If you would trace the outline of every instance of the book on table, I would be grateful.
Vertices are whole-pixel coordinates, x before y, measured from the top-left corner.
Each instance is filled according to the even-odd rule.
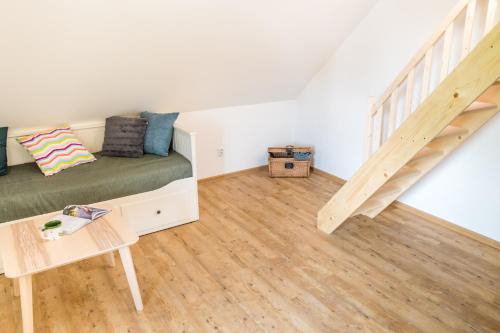
[[[50,222],[48,222],[42,227],[42,231],[50,230],[52,227],[60,235],[69,235],[75,232],[110,212],[109,210],[87,206],[75,205],[69,205],[64,208],[62,214],[53,217]],[[53,238],[52,236],[47,238]]]

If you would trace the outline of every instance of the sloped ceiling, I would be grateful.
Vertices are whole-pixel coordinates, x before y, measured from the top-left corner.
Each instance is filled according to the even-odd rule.
[[[71,121],[97,120],[113,114],[134,112],[146,109],[160,112],[187,111],[290,99],[295,98],[314,73],[323,65],[334,50],[369,10],[376,0],[126,0],[35,1],[18,0],[0,2],[0,123],[15,127],[31,127]]]

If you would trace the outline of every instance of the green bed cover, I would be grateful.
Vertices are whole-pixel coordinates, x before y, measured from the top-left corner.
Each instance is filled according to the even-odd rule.
[[[97,161],[73,167],[53,176],[45,177],[34,163],[24,164],[10,167],[8,175],[0,177],[0,223],[6,222],[60,210],[70,204],[90,204],[158,189],[176,180],[191,177],[192,173],[191,163],[179,153],[171,151],[168,157],[147,154],[140,158],[105,157],[95,153]]]

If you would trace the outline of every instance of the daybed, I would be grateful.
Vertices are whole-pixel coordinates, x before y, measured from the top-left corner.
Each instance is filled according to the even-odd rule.
[[[28,134],[35,131],[20,131],[10,133],[7,148],[10,165],[9,174],[0,178],[0,223],[5,224],[17,223],[29,217],[60,210],[69,204],[89,204],[108,202],[117,208],[139,235],[156,231],[199,220],[195,149],[195,134],[184,129],[179,125],[174,125],[173,149],[167,158],[148,154],[138,159],[101,156],[95,153],[97,161],[65,170],[53,176],[45,177],[34,163],[30,163],[30,156],[15,141],[16,137]],[[102,144],[104,129],[104,123],[71,126],[74,132],[91,151],[99,151]]]

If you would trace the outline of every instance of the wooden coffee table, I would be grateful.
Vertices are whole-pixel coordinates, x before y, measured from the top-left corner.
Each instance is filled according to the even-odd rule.
[[[113,208],[101,205],[97,207],[113,210],[109,214],[95,221],[71,235],[64,236],[57,240],[51,241],[44,240],[41,236],[38,227],[49,221],[54,216],[59,214],[49,214],[37,217],[30,220],[5,226],[0,228],[0,248],[6,277],[14,279],[16,293],[20,293],[23,327],[25,333],[33,331],[32,280],[32,275],[44,271],[100,255],[106,255],[107,263],[114,267],[114,258],[113,251],[118,250],[121,258],[131,292],[137,311],[141,311],[143,306],[134,268],[132,257],[129,247],[138,241],[137,235]]]

